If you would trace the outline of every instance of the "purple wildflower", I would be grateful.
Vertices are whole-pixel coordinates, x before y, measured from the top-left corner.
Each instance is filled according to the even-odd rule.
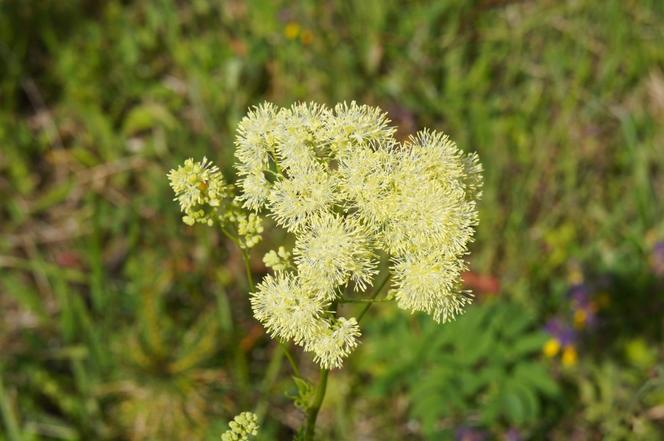
[[[582,283],[571,286],[568,292],[568,295],[572,302],[575,308],[587,308],[591,301],[591,291],[587,284]]]
[[[553,318],[548,321],[544,328],[546,332],[554,338],[558,340],[562,346],[566,346],[573,345],[576,340],[576,333],[572,327],[565,323],[561,320],[557,318]]]

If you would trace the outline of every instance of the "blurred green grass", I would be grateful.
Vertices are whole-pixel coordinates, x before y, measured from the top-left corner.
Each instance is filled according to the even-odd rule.
[[[473,273],[500,280],[501,293],[541,318],[560,309],[567,273],[577,264],[601,271],[631,267],[627,262],[645,262],[653,242],[664,238],[662,193],[664,186],[664,4],[659,1],[412,1],[382,0],[313,2],[233,1],[20,1],[0,0],[0,322],[0,407],[6,440],[59,439],[216,439],[225,419],[258,398],[250,380],[263,370],[270,348],[260,337],[248,312],[240,256],[215,232],[182,226],[164,174],[186,157],[211,157],[231,177],[234,127],[249,107],[266,99],[280,104],[310,100],[332,103],[353,99],[385,108],[404,135],[424,126],[447,131],[465,150],[477,150],[484,166],[486,180],[477,239],[470,259]],[[277,413],[270,437],[282,437],[293,416]],[[255,253],[255,272],[262,273],[260,250]]]

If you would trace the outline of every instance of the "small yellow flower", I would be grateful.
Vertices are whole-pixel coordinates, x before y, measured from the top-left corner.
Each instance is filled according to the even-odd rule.
[[[298,23],[294,22],[289,22],[286,26],[284,30],[284,35],[290,40],[294,40],[300,35],[301,29],[300,25]]]
[[[558,353],[561,347],[560,341],[559,340],[555,338],[550,338],[545,344],[543,348],[543,351],[546,357],[552,358],[555,357]]]
[[[562,362],[564,366],[571,366],[575,365],[578,359],[578,354],[574,346],[566,346],[563,351],[562,358]]]
[[[586,324],[588,319],[588,315],[586,310],[582,309],[579,309],[574,312],[574,326],[578,329],[582,329]]]

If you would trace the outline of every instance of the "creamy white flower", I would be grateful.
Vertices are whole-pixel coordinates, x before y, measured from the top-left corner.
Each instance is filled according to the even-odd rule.
[[[292,340],[295,344],[302,345],[310,336],[319,334],[322,323],[320,317],[325,313],[325,305],[320,299],[303,289],[296,277],[290,273],[281,272],[274,275],[267,275],[251,295],[250,301],[254,316],[258,320],[264,325],[271,336],[285,340]]]
[[[301,231],[311,219],[330,210],[338,198],[335,179],[320,166],[311,166],[305,171],[291,178],[283,178],[275,183],[269,196],[268,207],[272,216],[280,226],[291,232]]]
[[[331,150],[337,153],[339,157],[359,146],[374,143],[379,145],[391,142],[396,129],[390,126],[390,121],[386,113],[379,108],[365,105],[358,105],[354,100],[350,104],[340,103],[335,106],[333,111],[327,113],[322,135],[330,146]]]
[[[305,287],[317,293],[327,300],[333,300],[336,294],[334,290],[340,285],[344,285],[352,280],[358,289],[365,289],[377,271],[377,263],[368,240],[368,231],[352,218],[344,218],[338,215],[324,214],[313,219],[305,230],[297,238],[294,250],[295,260],[300,278]]]
[[[398,202],[394,192],[393,174],[396,164],[396,155],[386,145],[376,149],[369,146],[360,146],[349,151],[339,159],[338,170],[340,191],[345,200],[345,205],[372,230],[382,228],[392,215]]]
[[[240,196],[245,208],[257,210],[265,204],[270,188],[269,182],[265,176],[270,164],[270,154],[275,155],[275,146],[276,140],[274,132],[277,127],[276,116],[278,111],[277,107],[269,103],[264,103],[251,109],[238,125],[237,136],[235,142],[235,156],[237,160],[235,165],[239,175],[238,184],[242,191]]]
[[[463,261],[453,256],[429,254],[419,254],[421,255],[406,256],[395,259],[392,268],[394,276],[396,304],[401,308],[413,312],[422,311],[432,316],[435,321],[444,323],[452,320],[463,311],[463,307],[470,303],[470,294],[460,290],[460,276],[464,266]]]
[[[358,344],[358,339],[361,334],[359,326],[355,318],[346,319],[342,317],[336,320],[331,324],[321,330],[318,335],[312,336],[305,346],[305,350],[314,353],[314,361],[323,368],[327,369],[340,368],[344,360]]]
[[[323,165],[321,161],[327,158],[326,148],[320,136],[324,127],[324,119],[329,110],[324,106],[313,103],[297,103],[287,109],[282,109],[278,116],[278,128],[276,132],[277,142],[277,153],[280,167],[292,178],[299,174],[308,172],[310,168]]]
[[[240,121],[237,131],[235,155],[237,159],[236,166],[241,175],[252,174],[262,171],[268,163],[269,157],[269,153],[274,151],[274,146],[276,141],[274,132],[277,127],[276,115],[278,111],[277,107],[270,103],[263,103],[249,111],[245,117]]]
[[[239,198],[242,201],[245,208],[254,210],[258,210],[264,206],[269,196],[270,192],[271,186],[263,171],[258,172],[253,172],[245,175],[238,180],[238,184],[242,192]]]

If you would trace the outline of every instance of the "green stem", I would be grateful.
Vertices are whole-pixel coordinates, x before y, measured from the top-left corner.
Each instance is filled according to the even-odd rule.
[[[244,264],[246,276],[250,291],[254,291],[254,284],[253,277],[250,264],[250,259],[247,250],[240,245],[240,241],[230,232],[225,228],[221,228],[223,234],[237,246],[241,253]]]
[[[307,411],[304,433],[304,441],[313,441],[315,432],[315,428],[317,417],[325,395],[326,391],[329,370],[321,368],[319,381],[314,399]]]
[[[22,437],[18,422],[16,416],[13,411],[12,406],[9,400],[8,394],[6,394],[3,384],[2,378],[0,375],[0,414],[1,416],[7,431],[6,433],[9,441],[21,441]]]
[[[279,341],[279,345],[283,348],[284,352],[285,355],[296,377],[302,378],[302,376],[292,354],[285,343]]]
[[[261,395],[260,400],[256,407],[256,413],[260,425],[264,419],[266,414],[269,400],[270,392],[277,379],[282,363],[283,355],[287,353],[288,349],[285,345],[279,344],[274,350],[261,387]]]
[[[339,300],[340,303],[379,303],[390,302],[394,299],[390,298],[378,299],[354,299],[344,298]]]
[[[242,255],[244,263],[246,275],[249,286],[250,291],[253,292],[255,287],[253,279],[252,271],[251,270],[250,261],[248,253],[245,249],[241,248]]]
[[[272,159],[274,163],[275,167],[277,174],[276,172],[277,177],[279,177],[283,176],[283,173],[279,164],[279,162],[277,159],[276,154],[270,154],[270,156]]]
[[[379,294],[386,285],[390,277],[389,271],[384,278],[375,290],[371,297],[371,302],[367,303],[367,305],[362,309],[360,313],[357,317],[357,322],[359,323],[363,317],[367,312],[374,302],[374,301]]]
[[[238,344],[235,353],[235,368],[240,385],[239,390],[243,401],[247,401],[249,394],[250,385],[247,355]],[[221,228],[224,235],[237,246],[241,253],[244,264],[248,287],[250,292],[254,292],[254,285],[253,276],[251,270],[249,256],[247,250],[241,247],[238,238],[225,228]],[[278,372],[281,366],[281,356],[279,356],[274,369]],[[271,372],[269,367],[264,379],[263,384],[267,384]]]
[[[250,388],[251,386],[248,366],[247,355],[241,347],[237,344],[234,356],[234,373],[238,383],[238,389],[242,404],[244,405],[250,400]]]

